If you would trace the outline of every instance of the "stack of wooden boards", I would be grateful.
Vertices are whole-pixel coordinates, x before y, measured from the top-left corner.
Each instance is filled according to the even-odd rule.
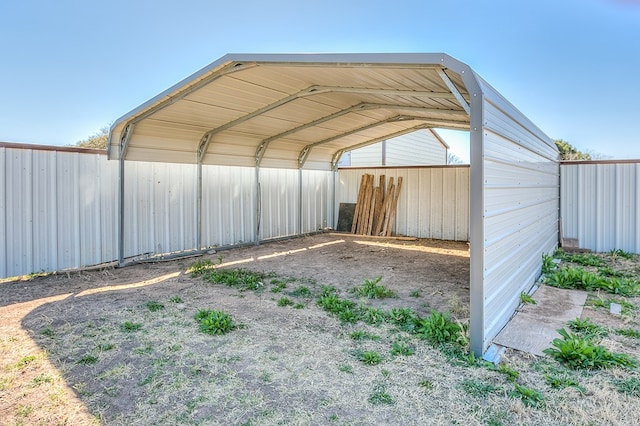
[[[377,187],[374,187],[374,175],[364,174],[361,179],[359,191],[352,224],[351,233],[362,235],[390,236],[395,220],[398,201],[403,178],[398,176],[397,187],[394,183],[394,178],[390,177],[386,186],[385,175],[379,176],[379,183]]]

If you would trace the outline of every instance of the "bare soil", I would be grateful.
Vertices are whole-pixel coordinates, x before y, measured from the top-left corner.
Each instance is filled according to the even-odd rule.
[[[197,258],[134,265],[126,268],[53,275],[0,283],[0,424],[82,425],[87,424],[319,425],[532,424],[639,424],[640,412],[627,408],[638,403],[638,397],[614,391],[612,381],[630,375],[626,370],[610,370],[605,374],[578,374],[586,393],[570,388],[555,390],[546,385],[544,375],[558,367],[553,361],[511,351],[504,364],[520,372],[519,385],[539,390],[545,402],[532,408],[514,393],[514,384],[502,373],[449,355],[390,325],[344,324],[315,305],[315,298],[326,284],[337,288],[341,296],[365,305],[388,310],[395,307],[410,307],[423,316],[433,309],[450,312],[461,324],[468,321],[469,285],[468,244],[442,241],[362,238],[348,235],[320,235],[229,250]],[[241,268],[273,274],[271,280],[287,283],[280,291],[268,280],[255,292],[205,282],[187,272],[192,263],[205,258],[224,268]],[[201,309],[221,310],[231,315],[238,327],[228,334],[212,336],[199,331],[194,315]],[[348,290],[379,277],[381,284],[397,293],[396,299],[360,299]],[[378,365],[360,363],[358,354],[375,350],[384,360]],[[392,355],[391,348],[399,342],[414,349],[413,355]],[[278,304],[283,296],[294,300],[296,308]],[[634,313],[624,323],[629,327],[639,327]],[[369,338],[353,339],[352,332],[368,333]],[[302,286],[310,291],[307,296],[295,294]],[[153,312],[148,302],[164,306]],[[126,325],[139,325],[139,330],[127,331]]]

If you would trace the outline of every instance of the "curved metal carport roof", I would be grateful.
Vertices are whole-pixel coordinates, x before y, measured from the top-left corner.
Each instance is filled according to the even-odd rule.
[[[190,163],[198,165],[198,192],[202,194],[202,165],[215,165],[334,170],[343,152],[423,128],[449,128],[469,131],[471,149],[470,194],[470,314],[471,349],[477,354],[483,353],[517,308],[520,293],[530,288],[540,272],[541,253],[550,252],[557,245],[559,177],[558,152],[551,139],[465,64],[443,53],[407,53],[403,54],[232,54],[224,56],[115,121],[111,128],[108,143],[109,159],[120,159],[120,262],[123,263],[124,207],[124,160]]]

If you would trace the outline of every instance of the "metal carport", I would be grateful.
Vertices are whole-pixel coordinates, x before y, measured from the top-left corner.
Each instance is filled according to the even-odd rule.
[[[449,128],[469,131],[471,148],[470,197],[470,331],[472,352],[482,354],[518,306],[520,293],[530,287],[541,271],[541,254],[551,252],[557,244],[559,181],[558,152],[552,140],[464,63],[442,53],[414,53],[410,54],[230,54],[219,59],[118,119],[111,127],[108,144],[108,158],[120,160],[120,222],[119,259],[123,262],[125,160],[198,164],[198,240],[195,249],[201,249],[202,165],[250,166],[256,168],[256,187],[259,188],[260,168],[335,170],[342,152],[423,128]],[[255,230],[255,241],[259,241],[259,229]]]

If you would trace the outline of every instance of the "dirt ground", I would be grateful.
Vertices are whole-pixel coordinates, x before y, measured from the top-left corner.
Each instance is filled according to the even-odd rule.
[[[379,307],[410,306],[423,315],[433,309],[455,311],[463,321],[468,314],[469,282],[469,256],[467,243],[431,240],[358,238],[350,235],[322,234],[313,236],[217,252],[203,257],[136,265],[118,269],[73,273],[63,273],[0,284],[0,327],[3,353],[0,357],[3,365],[19,370],[27,385],[14,389],[11,377],[0,382],[0,424],[52,423],[56,424],[119,423],[127,411],[135,409],[136,397],[123,390],[118,391],[118,398],[107,397],[108,403],[90,398],[105,387],[87,390],[86,371],[76,360],[85,353],[96,352],[95,347],[81,347],[82,343],[66,338],[77,334],[96,338],[91,341],[97,348],[109,337],[101,336],[113,319],[127,313],[134,317],[140,304],[152,299],[166,302],[167,298],[178,295],[185,301],[174,306],[178,311],[193,310],[193,306],[225,306],[228,311],[243,317],[251,310],[252,322],[277,319],[279,312],[271,307],[251,306],[258,302],[248,295],[239,307],[237,296],[203,289],[202,282],[185,272],[195,260],[208,259],[215,263],[262,272],[275,272],[278,276],[294,278],[317,289],[324,285],[332,285],[344,292],[368,279],[383,278],[380,283],[397,292],[398,298],[381,300]],[[126,350],[103,367],[102,373],[121,364],[128,375],[135,364],[126,359]],[[61,344],[78,345],[72,353],[56,358],[56,347]],[[51,390],[45,399],[41,393],[43,380]],[[55,337],[47,337],[47,330],[55,330]],[[129,350],[135,350],[139,342],[133,341]],[[154,422],[159,419],[152,416],[146,420]]]
[[[521,424],[532,425],[639,424],[640,412],[627,410],[638,401],[636,396],[615,391],[616,380],[629,377],[627,370],[611,369],[605,375],[565,371],[551,360],[507,351],[504,370],[482,367],[475,360],[453,356],[389,324],[343,323],[318,307],[315,299],[326,285],[334,286],[341,296],[368,307],[386,310],[409,307],[423,317],[433,309],[449,313],[463,325],[468,321],[469,287],[469,251],[466,243],[425,240],[379,239],[333,234],[319,235],[223,251],[200,257],[90,272],[64,273],[0,283],[0,425],[147,425],[151,424],[190,425],[338,425]],[[208,259],[218,267],[247,269],[272,274],[256,291],[208,283],[188,272],[194,262]],[[203,308],[227,312],[238,326],[231,333],[213,336],[200,332],[193,316]],[[350,290],[380,276],[380,283],[397,294],[395,298],[369,299],[355,296]],[[549,374],[576,379],[582,387],[551,388],[546,379]],[[544,403],[529,406],[517,388],[539,392]],[[367,351],[381,354],[381,362],[371,366],[358,358]],[[639,327],[636,314],[626,315],[625,327]],[[405,354],[393,353],[398,346],[412,349]],[[294,300],[295,306],[280,303],[284,297]],[[520,372],[518,379],[509,378],[509,371]],[[640,300],[628,299],[633,311]]]

